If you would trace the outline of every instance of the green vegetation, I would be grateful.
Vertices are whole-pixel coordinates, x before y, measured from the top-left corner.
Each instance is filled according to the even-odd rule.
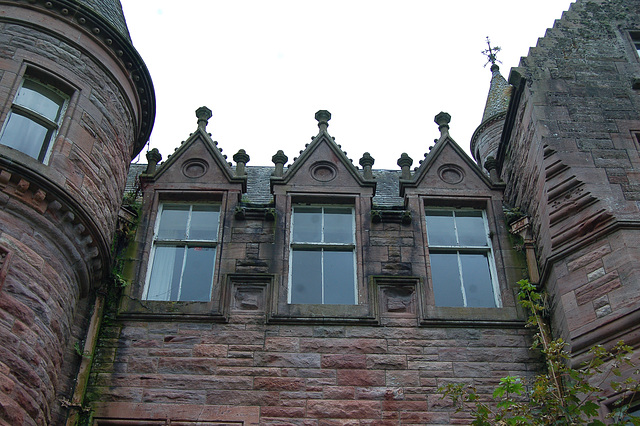
[[[620,341],[609,350],[599,344],[588,351],[589,359],[577,368],[571,367],[567,344],[560,338],[551,341],[549,327],[544,316],[544,296],[527,280],[520,280],[519,302],[530,314],[526,325],[536,330],[532,349],[541,351],[546,370],[531,380],[510,376],[501,379],[489,400],[481,400],[485,396],[478,394],[476,386],[459,383],[448,384],[438,390],[452,400],[457,412],[469,412],[473,418],[472,425],[481,426],[510,425],[606,425],[598,418],[603,391],[608,388],[614,391],[618,401],[606,417],[608,424],[617,425],[640,425],[640,418],[626,414],[640,389],[640,371],[631,357],[632,348]]]

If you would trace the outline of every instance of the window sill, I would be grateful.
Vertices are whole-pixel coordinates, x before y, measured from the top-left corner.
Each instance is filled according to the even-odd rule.
[[[512,328],[521,328],[525,326],[526,321],[516,307],[488,308],[448,307],[427,306],[425,318],[421,319],[420,324],[424,326],[453,327],[489,327]]]
[[[220,303],[208,302],[189,302],[167,301],[154,301],[125,298],[121,303],[118,318],[138,320],[139,319],[147,320],[170,321],[191,321],[226,322],[228,318],[227,314],[218,309]]]

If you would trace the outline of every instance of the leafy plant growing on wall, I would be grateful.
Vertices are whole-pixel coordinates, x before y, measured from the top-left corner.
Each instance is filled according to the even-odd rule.
[[[536,330],[532,349],[539,349],[543,356],[546,371],[538,375],[531,381],[513,376],[503,378],[493,392],[491,400],[482,400],[485,396],[479,394],[474,386],[461,383],[450,383],[438,389],[444,397],[452,400],[457,412],[464,411],[470,413],[473,419],[472,425],[481,426],[510,425],[580,425],[605,426],[598,418],[602,392],[607,386],[616,393],[619,402],[606,417],[609,425],[640,425],[640,417],[628,415],[631,403],[640,390],[640,371],[631,357],[632,348],[620,341],[609,350],[599,344],[588,351],[589,359],[576,369],[571,366],[567,344],[562,338],[551,340],[549,327],[544,317],[543,295],[527,280],[520,280],[519,302],[530,314],[526,325]]]

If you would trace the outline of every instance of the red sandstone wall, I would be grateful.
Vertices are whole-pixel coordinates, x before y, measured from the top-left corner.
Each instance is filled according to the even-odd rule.
[[[0,286],[0,420],[11,424],[62,424],[66,415],[60,401],[71,398],[78,358],[73,345],[82,346],[89,308],[87,293],[110,267],[110,246],[135,139],[139,130],[139,99],[129,74],[113,52],[78,25],[78,17],[63,15],[57,2],[52,9],[16,2],[0,2],[2,10],[0,18],[0,123],[6,119],[11,103],[27,66],[43,70],[72,87],[73,93],[47,165],[42,164],[14,150],[0,145],[0,245],[11,253],[4,281]]]

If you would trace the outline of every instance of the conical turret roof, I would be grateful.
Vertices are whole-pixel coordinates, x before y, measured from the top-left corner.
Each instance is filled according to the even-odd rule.
[[[482,123],[483,123],[497,115],[506,113],[511,95],[512,88],[501,74],[497,64],[493,64],[491,67],[492,75],[489,92],[482,119]]]

